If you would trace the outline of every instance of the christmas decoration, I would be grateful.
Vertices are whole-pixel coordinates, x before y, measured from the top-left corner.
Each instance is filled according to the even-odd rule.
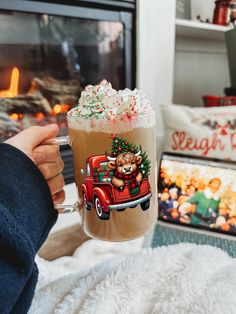
[[[221,124],[219,123],[215,120],[212,121],[208,119],[209,120],[204,121],[203,124],[204,125],[208,127],[213,130],[217,130],[221,131],[218,133],[223,136],[227,135],[228,133],[228,129],[235,129],[235,119],[232,121],[227,121],[227,123]]]
[[[95,167],[93,169],[94,175],[93,175],[95,183],[96,182],[110,182],[110,178],[113,174],[113,171],[110,170],[110,172],[104,165],[103,169]]]
[[[122,153],[129,152],[136,154],[137,153],[141,150],[140,156],[142,157],[142,162],[139,166],[139,170],[140,168],[143,176],[143,177],[147,177],[149,175],[151,166],[151,162],[148,157],[147,153],[144,151],[142,151],[141,147],[129,142],[125,139],[120,138],[118,137],[114,137],[112,140],[112,148],[111,155],[115,157]]]

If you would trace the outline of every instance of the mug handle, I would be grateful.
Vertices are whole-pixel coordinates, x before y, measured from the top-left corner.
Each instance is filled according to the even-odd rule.
[[[57,145],[61,146],[66,145],[71,145],[72,142],[70,137],[68,136],[60,136],[62,137],[58,137],[47,140],[42,143],[42,145]],[[55,209],[59,211],[59,213],[64,214],[71,213],[79,210],[79,204],[80,203],[76,202],[72,205],[67,205],[59,204],[55,205]]]
[[[69,136],[60,136],[62,137],[58,137],[47,140],[42,143],[42,145],[57,145],[61,146],[66,145],[71,145],[72,142]]]

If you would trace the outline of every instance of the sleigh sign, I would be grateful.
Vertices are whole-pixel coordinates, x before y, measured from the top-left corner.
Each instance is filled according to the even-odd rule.
[[[150,206],[150,199],[152,195],[149,182],[148,175],[143,175],[140,169],[142,158],[139,151],[136,153],[127,152],[119,154],[115,157],[111,157],[106,155],[101,155],[89,157],[86,162],[86,171],[84,183],[82,185],[82,190],[84,203],[87,210],[95,209],[98,217],[102,220],[109,220],[111,211],[123,211],[129,208],[136,208],[139,204],[143,211],[148,210]]]

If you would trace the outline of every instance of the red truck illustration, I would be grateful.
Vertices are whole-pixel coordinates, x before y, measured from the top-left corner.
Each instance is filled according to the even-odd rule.
[[[129,208],[134,208],[139,205],[143,211],[148,210],[150,206],[150,199],[152,195],[148,176],[143,178],[138,169],[138,164],[142,157],[138,157],[137,154],[126,153],[122,154],[123,160],[130,160],[130,164],[125,163],[117,165],[122,170],[124,174],[121,181],[121,175],[117,180],[116,175],[118,175],[115,162],[121,162],[116,158],[110,158],[104,154],[104,155],[93,156],[88,158],[86,162],[86,167],[85,180],[82,186],[83,197],[85,206],[87,210],[95,209],[98,216],[101,220],[109,220],[111,211],[123,211]]]

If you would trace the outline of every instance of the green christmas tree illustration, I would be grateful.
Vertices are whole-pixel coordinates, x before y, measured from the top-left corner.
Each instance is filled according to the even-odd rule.
[[[147,177],[150,174],[151,162],[149,159],[147,154],[146,151],[142,151],[141,147],[129,142],[125,139],[117,137],[113,137],[112,142],[112,152],[111,152],[113,157],[117,157],[118,155],[126,152],[130,152],[135,154],[139,151],[141,150],[141,152],[140,156],[142,156],[142,162],[139,166],[139,169],[143,176],[143,177]]]

